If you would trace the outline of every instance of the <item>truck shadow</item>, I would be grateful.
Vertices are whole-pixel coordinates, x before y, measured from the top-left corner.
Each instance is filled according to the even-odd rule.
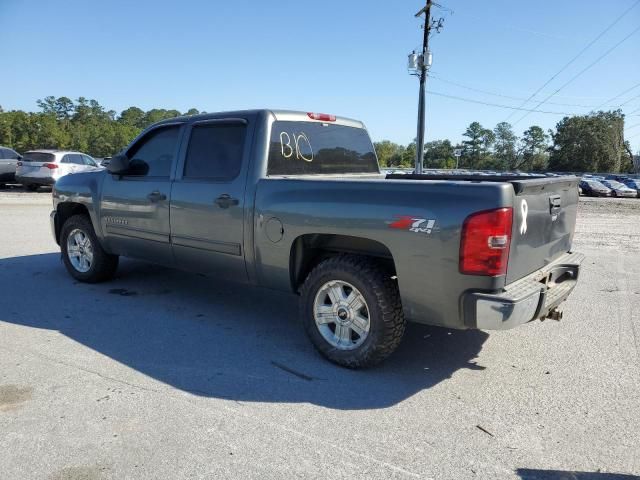
[[[90,285],[74,282],[64,269],[59,254],[46,254],[0,259],[0,321],[36,328],[56,330],[77,342],[170,386],[202,396],[223,398],[244,402],[305,402],[336,409],[375,409],[389,407],[447,379],[460,369],[483,370],[474,361],[488,336],[482,331],[455,331],[411,324],[403,343],[395,354],[380,366],[369,370],[352,371],[332,365],[315,353],[297,320],[297,297],[286,293],[237,285],[134,261],[122,261],[117,279],[109,283]]]

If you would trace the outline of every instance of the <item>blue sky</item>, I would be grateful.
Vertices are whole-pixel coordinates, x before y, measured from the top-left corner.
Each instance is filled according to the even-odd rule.
[[[119,111],[133,105],[143,108],[174,108],[184,111],[191,107],[209,111],[258,107],[286,108],[339,114],[364,120],[375,140],[388,139],[405,144],[415,137],[418,84],[406,71],[406,55],[421,43],[420,22],[412,16],[423,6],[421,0],[353,0],[295,1],[283,0],[183,1],[0,0],[0,57],[4,69],[0,78],[0,104],[6,109],[37,110],[36,99],[49,95],[94,98],[107,108]],[[438,0],[451,11],[435,12],[445,17],[445,29],[431,40],[434,61],[428,87],[433,92],[491,103],[518,106],[523,102],[512,98],[528,97],[636,0],[541,0],[534,2],[506,0]],[[557,112],[584,113],[640,82],[640,32],[635,34],[548,101],[570,105],[545,104],[540,109]],[[469,122],[477,121],[490,128],[505,120],[516,121],[522,114],[508,110],[429,94],[427,102],[427,140],[447,138],[458,141]],[[554,91],[640,25],[639,4],[540,94]],[[514,126],[518,134],[532,124],[551,129],[563,115],[532,113]],[[637,96],[622,108],[628,113],[640,108],[640,86],[612,102],[617,105]],[[635,151],[640,150],[640,125],[626,131]],[[626,118],[628,128],[640,123],[640,115]]]

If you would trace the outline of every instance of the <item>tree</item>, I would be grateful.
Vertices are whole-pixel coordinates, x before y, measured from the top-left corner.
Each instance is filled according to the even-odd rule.
[[[438,140],[427,142],[425,145],[425,166],[429,168],[455,168],[456,160],[454,154],[454,148],[449,139],[445,139],[443,140]]]
[[[490,130],[485,128],[478,122],[472,122],[462,135],[470,139],[463,142],[463,157],[466,167],[475,168],[481,168],[483,163],[487,162],[491,146],[495,141],[495,134]]]
[[[521,160],[518,164],[517,168],[540,171],[546,170],[548,161],[548,153],[547,155],[549,137],[540,126],[532,126],[524,132],[522,140],[521,155]]]
[[[548,168],[559,171],[598,172],[619,172],[621,167],[624,144],[623,138],[624,118],[620,110],[606,112],[602,111],[581,116],[565,117],[557,124],[556,131],[553,135],[553,145]]]
[[[517,167],[518,157],[516,146],[518,138],[514,133],[511,125],[507,122],[502,122],[497,124],[493,132],[495,137],[494,155],[499,168],[503,170],[512,170]]]
[[[387,140],[382,140],[384,141],[374,143],[374,147],[379,161],[380,166],[385,167],[399,166],[402,162],[402,156],[404,149],[402,146]]]
[[[132,127],[143,128],[145,112],[141,109],[137,107],[132,106],[122,111],[118,119],[119,123]]]

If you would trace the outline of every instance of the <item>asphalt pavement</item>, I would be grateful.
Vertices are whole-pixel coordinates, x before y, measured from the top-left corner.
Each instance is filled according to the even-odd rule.
[[[505,479],[631,479],[640,469],[640,200],[582,199],[574,245],[587,256],[578,286],[565,305],[563,321],[535,322],[507,332],[455,331],[411,325],[398,352],[378,368],[351,372],[328,363],[315,353],[297,320],[297,297],[264,289],[251,288],[125,259],[114,282],[95,285],[77,283],[66,273],[49,230],[50,192],[30,193],[0,190],[0,478],[61,480],[241,478],[246,479],[338,478]]]

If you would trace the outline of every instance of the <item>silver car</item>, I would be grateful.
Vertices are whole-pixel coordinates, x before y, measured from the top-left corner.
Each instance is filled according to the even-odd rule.
[[[15,181],[15,174],[17,166],[17,162],[21,159],[21,155],[7,147],[0,146],[0,186],[2,186],[6,183],[11,183]]]
[[[47,185],[52,185],[61,177],[70,174],[81,172],[98,170],[103,169],[92,157],[80,152],[52,150],[33,150],[24,153],[23,158],[18,162],[15,176],[17,183],[21,183],[28,189],[34,191],[40,186]]]

